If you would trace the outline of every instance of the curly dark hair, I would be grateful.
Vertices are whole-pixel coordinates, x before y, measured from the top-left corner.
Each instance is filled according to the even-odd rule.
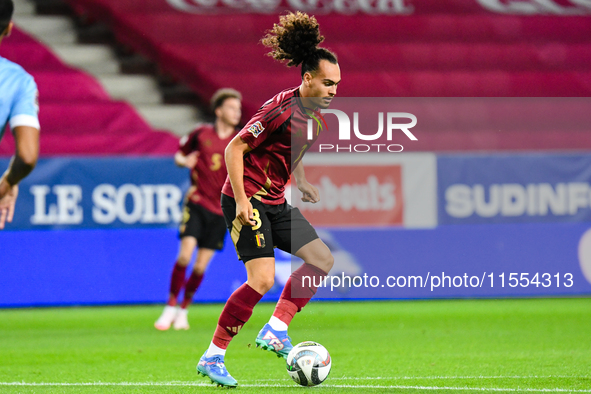
[[[267,55],[281,62],[287,61],[287,67],[302,65],[301,75],[303,76],[306,72],[314,72],[318,70],[320,60],[326,60],[337,65],[337,59],[336,54],[327,49],[318,46],[324,39],[319,30],[319,24],[314,16],[310,16],[302,12],[298,11],[295,13],[289,13],[280,17],[280,23],[274,25],[261,40],[262,44],[272,49]]]
[[[12,0],[0,0],[0,35],[4,32],[8,26],[12,18],[14,7]]]

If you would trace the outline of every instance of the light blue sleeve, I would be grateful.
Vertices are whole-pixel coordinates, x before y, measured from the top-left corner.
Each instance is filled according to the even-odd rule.
[[[39,108],[38,97],[38,89],[33,77],[26,73],[20,76],[21,82],[18,90],[15,95],[9,118],[10,128],[13,129],[18,126],[28,126],[40,129],[38,117]]]

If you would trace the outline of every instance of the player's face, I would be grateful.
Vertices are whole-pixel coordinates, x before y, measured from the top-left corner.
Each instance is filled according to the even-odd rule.
[[[236,98],[229,98],[224,101],[222,105],[216,109],[216,116],[225,123],[231,126],[236,127],[240,123],[241,115],[241,101]]]
[[[337,90],[337,85],[340,83],[341,79],[340,69],[338,64],[333,64],[326,60],[322,60],[319,62],[319,66],[314,76],[311,76],[307,82],[309,87],[307,95],[312,98],[316,105],[321,108],[326,108],[329,106],[332,99],[336,94]]]

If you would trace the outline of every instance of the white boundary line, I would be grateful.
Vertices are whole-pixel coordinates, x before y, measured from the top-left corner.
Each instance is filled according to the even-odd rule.
[[[335,388],[344,388],[391,389],[428,390],[470,391],[509,392],[568,392],[591,393],[591,389],[578,389],[544,388],[539,389],[531,388],[497,388],[475,387],[421,386],[385,385],[362,385],[340,384],[326,384],[320,387]],[[80,382],[76,383],[44,382],[0,382],[0,386],[29,387],[37,387],[48,386],[58,387],[111,386],[144,387],[148,386],[161,387],[171,386],[192,387],[212,387],[212,384],[204,382],[189,382],[174,381],[170,382]],[[295,384],[264,384],[240,384],[239,387],[268,388],[293,388]],[[507,377],[510,378],[542,378],[535,376],[529,377]],[[496,377],[474,377],[477,378],[503,378],[500,376]],[[453,377],[429,377],[434,379],[441,378],[455,378]],[[393,378],[377,377],[379,379],[391,379]],[[406,377],[410,379],[418,379],[420,378]],[[373,378],[358,378],[361,379],[377,379]],[[555,378],[559,376],[546,376]],[[469,377],[458,377],[461,378],[471,378]]]
[[[34,387],[39,386],[56,386],[60,387],[75,386],[135,386],[141,387],[146,386],[203,386],[205,387],[213,385],[211,383],[199,382],[74,382],[70,383],[64,382],[0,382],[0,386],[30,386]]]
[[[330,376],[330,380],[441,380],[448,379],[446,380],[465,379],[538,379],[563,378],[572,378],[576,379],[585,378],[591,378],[591,376],[579,376],[557,375],[548,375],[514,376],[485,376],[482,375],[478,376],[432,376],[414,377],[410,376],[394,377],[338,377]],[[252,382],[267,381],[283,381],[284,379],[263,379],[255,380]]]
[[[545,388],[541,389],[519,388],[491,388],[469,387],[454,387],[422,386],[409,386],[387,385],[326,385],[326,387],[341,388],[364,388],[387,389],[405,389],[428,390],[443,390],[466,391],[482,391],[505,392],[572,392],[591,393],[591,390],[579,389],[565,389],[555,388],[549,389]]]

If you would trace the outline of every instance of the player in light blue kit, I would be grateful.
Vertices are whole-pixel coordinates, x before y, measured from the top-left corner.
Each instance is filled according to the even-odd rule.
[[[4,228],[6,222],[11,222],[13,218],[15,205],[18,194],[18,183],[32,171],[36,164],[39,152],[39,137],[40,127],[38,117],[38,94],[37,87],[32,76],[27,73],[21,66],[0,57],[0,143],[8,124],[13,133],[15,140],[16,150],[8,168],[0,178],[0,231]],[[14,7],[12,0],[0,0],[0,45],[4,38],[9,36],[13,27],[12,18]]]

